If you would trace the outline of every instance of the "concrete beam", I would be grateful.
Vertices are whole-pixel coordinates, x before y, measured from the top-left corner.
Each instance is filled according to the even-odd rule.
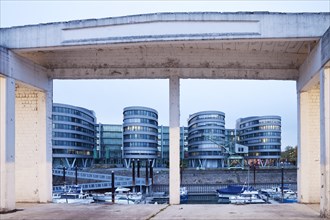
[[[321,40],[321,47],[322,45],[321,52],[321,58],[322,66],[330,67],[330,26],[328,29],[322,37]]]
[[[8,77],[4,77],[0,75],[0,141],[0,204],[0,212],[10,211],[15,209],[16,198],[15,191],[15,80]]]
[[[319,42],[313,49],[299,69],[299,78],[297,82],[297,90],[298,92],[307,91],[319,83],[319,75],[318,73],[322,67],[321,58],[321,45]]]
[[[330,13],[281,13],[259,12],[242,12],[230,13],[208,12],[197,12],[193,13],[159,13],[128,16],[112,18],[83,20],[66,22],[53,23],[0,29],[1,34],[0,45],[11,49],[18,48],[37,48],[57,46],[76,45],[82,45],[109,44],[129,42],[139,42],[191,40],[240,39],[253,38],[257,39],[272,38],[288,38],[321,37],[329,27],[330,19]]]
[[[169,110],[170,128],[169,132],[170,138],[169,155],[170,153],[169,160],[169,194],[170,198],[169,202],[171,205],[180,204],[180,80],[178,76],[174,75],[170,77],[169,84]]]
[[[206,42],[200,41],[192,43],[187,41],[180,44],[152,44],[146,43],[138,47],[128,44],[124,44],[113,46],[93,48],[87,47],[80,47],[69,49],[60,49],[40,51],[21,51],[15,50],[18,54],[48,69],[83,68],[90,68],[94,69],[103,68],[231,68],[254,69],[298,69],[305,59],[307,55],[306,53],[299,53],[299,48],[306,48],[303,45],[304,41],[300,41],[292,42],[292,46],[288,41],[282,42],[275,39],[271,42],[264,41],[248,42],[243,43],[239,41],[233,42],[232,49],[227,49],[225,41]],[[275,44],[284,45],[279,51],[275,48]],[[304,43],[314,45],[313,41],[307,41]],[[294,52],[290,51],[292,47],[294,47]],[[270,42],[273,46],[267,47]]]
[[[297,91],[306,91],[310,89],[312,87],[319,83],[320,79],[319,77],[319,73],[323,67],[330,67],[330,28],[328,28],[326,32],[322,37],[320,42],[314,48],[301,66],[300,65],[299,71],[300,73],[297,85]]]
[[[296,69],[270,69],[266,68],[260,69],[230,68],[100,68],[96,69],[88,68],[68,68],[64,69],[60,69],[48,70],[48,74],[51,75],[55,79],[145,79],[153,78],[158,79],[167,79],[173,74],[177,75],[181,78],[187,79],[191,78],[198,79],[249,79],[272,80],[297,80],[299,75],[298,70]]]
[[[320,76],[320,122],[321,126],[320,130],[321,142],[320,156],[321,170],[321,190],[320,211],[321,217],[325,217],[330,218],[330,68],[325,68],[327,69],[322,69]]]
[[[29,60],[25,58],[21,57],[7,49],[0,46],[0,74],[14,79],[38,88],[43,90],[47,90],[49,86],[48,81],[49,83],[50,78],[47,74],[47,69],[33,63]]]

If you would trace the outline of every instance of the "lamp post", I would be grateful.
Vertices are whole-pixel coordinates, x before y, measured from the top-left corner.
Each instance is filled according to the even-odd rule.
[[[282,201],[283,203],[284,195],[284,168],[282,165],[281,170],[281,189]]]
[[[112,189],[111,187],[112,197],[112,203],[115,203],[115,176],[114,171],[112,171],[111,176],[111,181]]]
[[[63,181],[63,184],[65,187],[66,183],[66,169],[63,165],[63,179],[62,177]]]
[[[75,184],[78,185],[78,168],[79,167],[75,166]]]
[[[133,158],[132,163],[132,178],[133,192],[135,192],[135,187],[136,183],[135,176],[135,162]]]
[[[146,172],[145,176],[146,188],[146,194],[148,194],[149,179],[148,172],[148,166],[149,162],[150,161],[146,160],[146,167],[145,167],[146,169],[145,174]]]

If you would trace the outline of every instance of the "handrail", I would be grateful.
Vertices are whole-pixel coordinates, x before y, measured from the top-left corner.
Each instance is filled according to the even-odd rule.
[[[77,173],[77,177],[83,179],[96,180],[103,181],[101,182],[91,183],[79,184],[82,188],[84,190],[88,190],[103,189],[112,188],[111,175],[105,174],[94,173],[82,172],[78,171]],[[121,176],[115,176],[115,187],[126,187],[133,186],[133,182],[131,177]],[[145,178],[136,178],[135,181],[135,186],[145,186],[146,182]],[[63,170],[61,169],[53,169],[53,175],[58,176],[63,176]],[[72,171],[68,170],[70,171],[65,171],[65,175],[68,177],[75,177],[75,171]],[[58,192],[63,191],[63,186],[53,186],[53,192]],[[148,184],[150,187],[151,183],[151,178],[149,178]],[[70,187],[75,185],[69,185],[66,187]]]
[[[111,181],[111,175],[107,174],[97,173],[93,173],[77,171],[77,177],[81,179],[88,179],[104,181]],[[123,176],[119,176],[115,175],[115,181],[127,181],[132,180],[132,177]],[[63,170],[61,169],[53,169],[53,175],[58,176],[63,176]],[[75,177],[75,171],[70,170],[66,170],[64,174],[68,177]],[[136,178],[136,182],[141,180],[142,181],[146,179],[144,178]]]

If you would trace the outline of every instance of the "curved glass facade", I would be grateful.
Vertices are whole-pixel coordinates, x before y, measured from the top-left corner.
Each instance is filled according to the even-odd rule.
[[[96,127],[95,129],[96,118],[94,112],[83,108],[69,105],[54,103],[52,110],[53,129],[52,136],[53,165],[53,167],[76,167],[74,166],[82,167],[86,167],[91,165],[93,158],[93,151],[96,145]]]
[[[126,166],[129,166],[130,159],[153,160],[157,158],[158,150],[158,112],[153,109],[145,107],[134,106],[124,108],[123,113],[123,156],[126,160]]]
[[[277,165],[281,155],[281,116],[256,116],[254,117],[250,117],[238,119],[236,125],[237,133],[239,138],[238,142],[243,145],[248,146],[249,152],[246,158],[248,160],[249,164],[254,163],[263,166],[273,165]]]
[[[203,111],[190,115],[188,122],[188,157],[190,162],[190,166],[195,167],[213,168],[220,167],[224,167],[224,161],[226,157],[226,153],[223,147],[225,143],[225,113],[218,111]]]

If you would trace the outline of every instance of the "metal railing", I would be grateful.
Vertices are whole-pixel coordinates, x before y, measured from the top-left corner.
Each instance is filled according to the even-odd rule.
[[[111,175],[106,174],[94,173],[82,172],[78,171],[77,173],[77,178],[102,181],[103,182],[92,183],[88,183],[80,184],[78,185],[82,186],[83,190],[88,190],[105,189],[110,188],[112,187],[111,176]],[[115,176],[115,187],[119,187],[120,186],[124,187],[133,186],[133,182],[132,177],[120,176]],[[135,186],[145,186],[146,182],[145,178],[135,178]],[[76,176],[76,175],[75,171],[67,170],[65,172],[65,176],[68,177],[75,178]],[[61,169],[53,169],[53,175],[58,176],[63,176],[63,170]],[[63,186],[54,186],[53,188],[53,192],[56,192],[63,191]],[[151,180],[149,177],[148,185],[151,185]],[[66,186],[70,188],[70,185]]]
[[[77,177],[81,179],[86,179],[102,181],[111,181],[111,174],[93,173],[77,171]],[[115,176],[115,181],[127,181],[132,180],[132,177],[122,176]],[[53,169],[53,175],[59,176],[63,176],[63,169]],[[75,177],[75,171],[73,170],[66,170],[65,172],[65,176],[70,177]],[[136,180],[143,180],[146,178],[136,178]]]
[[[216,193],[216,190],[221,188],[225,188],[229,185],[244,185],[242,184],[181,184],[182,187],[186,187],[188,191],[188,193],[193,194],[207,194]],[[255,184],[250,184],[250,187],[251,186],[258,190],[281,186],[281,183],[257,183]],[[154,192],[164,192],[168,193],[169,191],[169,185],[165,184],[153,184],[152,188]],[[289,188],[294,191],[298,190],[297,189],[297,183],[295,182],[284,182],[284,186]]]

